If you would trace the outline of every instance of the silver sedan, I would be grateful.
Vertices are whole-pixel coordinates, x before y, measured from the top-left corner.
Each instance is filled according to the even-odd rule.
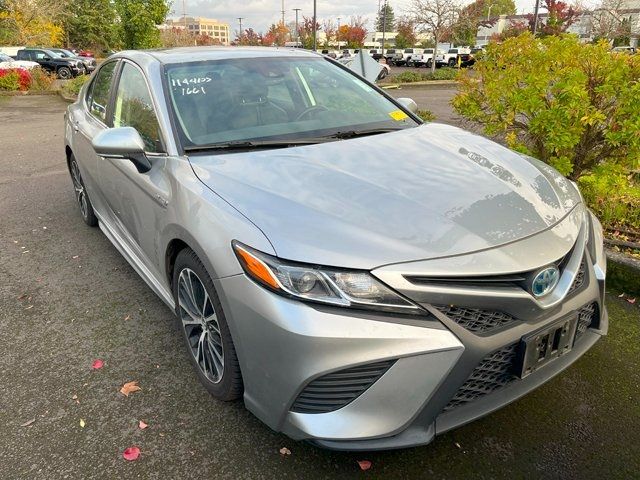
[[[438,434],[483,416],[532,390],[573,363],[608,330],[603,296],[606,269],[601,225],[585,206],[576,186],[547,165],[484,138],[450,126],[420,122],[411,99],[395,99],[333,60],[301,49],[186,48],[169,50],[120,52],[101,64],[66,113],[66,156],[82,218],[88,225],[98,226],[158,296],[174,311],[199,380],[214,397],[224,400],[243,398],[247,408],[274,430],[332,449],[371,450],[427,444]]]

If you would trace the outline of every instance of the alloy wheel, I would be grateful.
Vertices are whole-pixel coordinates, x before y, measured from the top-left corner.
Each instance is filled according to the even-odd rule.
[[[71,163],[71,172],[72,180],[75,192],[75,196],[79,206],[82,215],[85,220],[88,216],[88,206],[85,187],[82,180],[77,162],[74,159]]]
[[[179,314],[183,329],[191,352],[199,368],[206,378],[214,383],[219,383],[222,379],[224,371],[224,351],[219,322],[210,297],[203,283],[195,272],[189,268],[185,268],[179,273],[178,284],[178,294]]]

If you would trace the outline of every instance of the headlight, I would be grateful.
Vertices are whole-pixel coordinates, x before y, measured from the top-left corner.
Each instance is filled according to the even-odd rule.
[[[259,284],[279,294],[301,300],[323,303],[337,306],[399,312],[407,314],[426,314],[426,312],[390,289],[367,272],[361,271],[349,271],[284,261],[275,257],[257,251],[234,241],[233,248],[246,274]]]

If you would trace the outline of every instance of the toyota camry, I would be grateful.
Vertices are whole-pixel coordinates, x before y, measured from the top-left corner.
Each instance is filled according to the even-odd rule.
[[[87,225],[99,227],[148,285],[175,313],[188,355],[203,386],[220,400],[243,399],[245,406],[273,430],[332,449],[371,450],[428,444],[435,436],[494,411],[534,389],[572,364],[608,331],[603,296],[606,269],[601,224],[586,207],[576,185],[545,164],[485,138],[448,125],[421,122],[412,99],[396,99],[334,60],[302,49],[252,48],[182,48],[117,53],[99,66],[66,113],[65,134],[66,157],[80,213]]]

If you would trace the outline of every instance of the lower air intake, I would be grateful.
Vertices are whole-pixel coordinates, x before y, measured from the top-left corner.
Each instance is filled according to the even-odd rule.
[[[298,396],[291,408],[291,412],[306,413],[325,413],[337,410],[352,402],[375,383],[396,361],[390,360],[350,368],[331,373],[318,378],[309,383]]]
[[[476,308],[468,308],[440,305],[434,305],[435,308],[455,322],[471,332],[478,333],[498,328],[517,321],[515,318],[508,314],[500,311],[475,309]]]

